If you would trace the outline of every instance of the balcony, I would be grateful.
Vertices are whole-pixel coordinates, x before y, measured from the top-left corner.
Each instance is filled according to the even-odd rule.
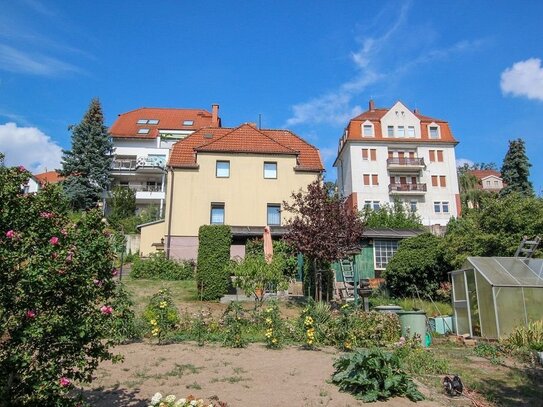
[[[397,183],[393,184],[389,184],[389,194],[412,195],[422,195],[426,193],[427,187],[425,183]]]
[[[146,170],[157,170],[163,171],[165,167],[166,163],[165,157],[153,156],[140,156],[135,159],[114,159],[111,166],[112,171],[118,171],[122,172],[129,171],[136,171],[141,169]]]
[[[404,170],[409,171],[419,171],[425,168],[424,158],[406,158],[394,157],[387,159],[387,168],[390,170],[400,171]]]
[[[153,200],[159,201],[165,199],[165,191],[163,191],[161,185],[133,185],[129,186],[123,185],[115,185],[114,187],[128,188],[135,192],[136,201],[147,200]],[[109,191],[107,196],[111,197],[111,191]]]

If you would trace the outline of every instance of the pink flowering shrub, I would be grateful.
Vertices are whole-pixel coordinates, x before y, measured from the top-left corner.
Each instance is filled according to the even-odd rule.
[[[115,283],[112,275],[114,255],[98,210],[84,213],[75,223],[68,219],[67,205],[60,188],[50,185],[36,194],[24,195],[22,189],[30,175],[25,169],[0,167],[0,406],[67,406],[84,405],[78,398],[74,387],[82,382],[89,382],[100,361],[116,359],[108,350],[112,342],[107,338],[109,326],[115,315]]]

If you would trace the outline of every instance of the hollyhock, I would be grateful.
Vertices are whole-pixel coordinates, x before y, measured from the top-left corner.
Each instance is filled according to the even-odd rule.
[[[50,238],[49,243],[52,245],[57,245],[59,242],[59,238],[55,236],[54,236]]]

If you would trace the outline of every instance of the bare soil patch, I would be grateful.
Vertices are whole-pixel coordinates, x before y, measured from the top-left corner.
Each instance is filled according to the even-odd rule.
[[[262,344],[252,344],[243,349],[233,349],[211,344],[200,347],[195,344],[187,343],[159,346],[146,343],[136,343],[117,347],[116,352],[125,356],[125,362],[118,364],[104,363],[99,367],[95,380],[85,393],[93,405],[101,407],[112,406],[147,406],[150,399],[157,390],[164,395],[171,394],[181,398],[191,394],[197,397],[208,398],[215,396],[228,403],[228,407],[318,406],[343,407],[365,405],[349,394],[339,392],[336,386],[328,383],[333,371],[332,362],[340,355],[334,348],[328,348],[316,351],[309,351],[293,347],[275,351],[266,349]],[[422,386],[421,391],[431,399],[414,404],[407,399],[399,398],[371,405],[435,407],[449,404]]]

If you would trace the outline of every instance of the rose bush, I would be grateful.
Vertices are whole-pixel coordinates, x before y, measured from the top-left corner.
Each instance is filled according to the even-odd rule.
[[[115,359],[108,349],[111,343],[107,338],[107,322],[114,311],[112,305],[115,289],[113,262],[114,256],[99,210],[85,213],[74,223],[68,219],[68,206],[60,188],[49,185],[36,194],[24,194],[23,189],[31,174],[22,167],[10,168],[0,167],[0,406],[46,405],[57,406],[82,405],[70,392],[75,382],[88,382],[100,361]]]

